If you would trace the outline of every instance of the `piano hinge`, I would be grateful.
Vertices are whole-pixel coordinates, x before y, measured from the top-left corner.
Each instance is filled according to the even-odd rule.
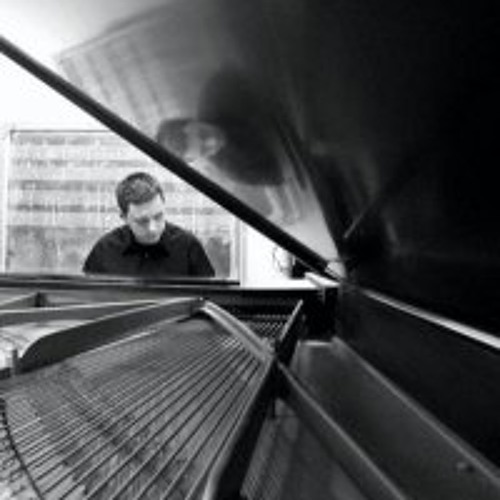
[[[329,261],[324,269],[324,273],[329,276],[328,277],[337,281],[343,281],[346,275],[346,271],[344,263],[339,259],[333,259]]]

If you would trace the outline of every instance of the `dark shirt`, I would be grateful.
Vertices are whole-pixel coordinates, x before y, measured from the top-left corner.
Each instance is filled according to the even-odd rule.
[[[166,276],[202,276],[207,277],[214,276],[214,270],[201,244],[193,234],[172,224],[167,223],[159,243],[152,245],[142,245],[137,242],[128,226],[121,226],[104,235],[93,247],[86,259],[83,267],[84,273],[97,274],[106,274],[126,276],[156,277],[160,278]]]

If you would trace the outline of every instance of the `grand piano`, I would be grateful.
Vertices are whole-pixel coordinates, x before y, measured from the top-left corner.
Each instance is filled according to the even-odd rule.
[[[157,162],[290,252],[306,285],[261,289],[225,280],[144,280],[110,277],[8,274],[0,276],[0,333],[11,340],[0,382],[0,499],[194,499],[491,500],[500,498],[500,236],[494,231],[499,209],[494,163],[499,115],[498,14],[492,2],[324,0],[67,0],[3,0],[0,9],[0,52]]]

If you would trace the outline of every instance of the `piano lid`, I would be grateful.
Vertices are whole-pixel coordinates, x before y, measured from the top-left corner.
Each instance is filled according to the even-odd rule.
[[[347,269],[347,279],[470,322],[499,326],[496,309],[500,296],[500,238],[495,230],[498,207],[493,165],[495,137],[493,124],[499,115],[498,78],[494,75],[498,54],[498,15],[487,0],[457,3],[435,0],[384,0],[380,2],[305,0],[78,0],[56,1],[3,0],[0,7],[0,31],[7,39],[71,83],[144,136],[143,148],[185,179],[284,246],[318,271]],[[141,146],[127,127],[111,127]]]

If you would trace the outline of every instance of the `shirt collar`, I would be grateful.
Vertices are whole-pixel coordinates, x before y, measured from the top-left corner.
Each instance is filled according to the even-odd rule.
[[[163,231],[160,240],[156,244],[150,245],[145,245],[138,243],[132,232],[128,226],[125,226],[125,234],[123,250],[122,251],[123,255],[132,254],[137,254],[141,255],[148,253],[154,256],[169,256],[167,228]]]

